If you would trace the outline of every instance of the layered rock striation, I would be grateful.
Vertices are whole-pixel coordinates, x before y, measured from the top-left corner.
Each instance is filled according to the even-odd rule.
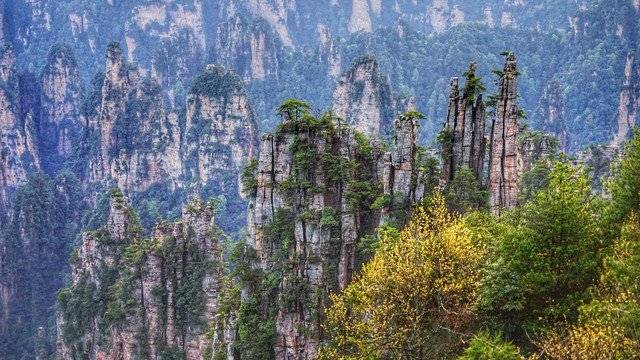
[[[67,46],[55,46],[50,52],[48,61],[40,76],[40,81],[42,85],[41,97],[42,115],[39,126],[39,133],[42,165],[46,172],[53,173],[61,169],[64,163],[68,161],[73,154],[74,149],[77,145],[77,141],[85,124],[81,112],[81,101],[83,94],[81,86],[81,77],[75,57],[71,49]]]
[[[518,133],[519,129],[518,120],[521,111],[518,107],[517,98],[517,79],[518,75],[515,56],[512,54],[508,54],[503,72],[499,81],[499,88],[495,100],[495,113],[491,128],[489,170],[490,207],[493,213],[499,213],[504,209],[512,209],[517,205],[518,183]]]
[[[562,127],[561,100],[553,98],[549,89],[547,105],[540,112],[546,114],[546,123],[549,130],[558,130],[551,134],[528,130],[525,124],[518,122],[524,115],[517,102],[518,97],[516,60],[514,54],[506,54],[506,62],[503,70],[495,72],[499,75],[497,94],[492,96],[485,102],[482,96],[484,86],[480,78],[475,76],[476,66],[472,63],[466,74],[466,82],[464,90],[460,90],[458,78],[452,78],[450,89],[448,113],[444,128],[439,137],[442,148],[442,168],[441,185],[446,186],[454,180],[458,172],[464,168],[471,170],[481,185],[488,188],[490,209],[495,215],[514,208],[518,203],[519,180],[525,172],[529,171],[536,160],[555,154],[559,148],[558,135],[566,134]],[[488,115],[492,117],[490,127],[485,120]],[[488,162],[488,173],[483,169]]]
[[[30,94],[24,94],[25,78],[22,82],[17,72],[15,54],[12,47],[4,44],[0,49],[0,152],[0,217],[4,217],[9,213],[11,204],[17,187],[25,182],[28,173],[40,169],[37,130],[37,119],[29,106],[29,102],[23,100]]]
[[[568,150],[572,144],[567,127],[566,108],[564,95],[559,81],[553,80],[546,87],[537,109],[534,115],[534,120],[542,131],[555,135],[559,141],[560,148],[564,151]]]

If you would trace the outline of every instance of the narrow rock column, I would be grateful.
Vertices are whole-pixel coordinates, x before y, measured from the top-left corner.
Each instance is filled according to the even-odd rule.
[[[492,126],[489,182],[490,188],[490,206],[493,213],[498,215],[504,209],[512,209],[517,205],[518,182],[518,148],[517,143],[518,127],[517,80],[518,75],[515,56],[510,53],[507,57],[497,96],[496,111]]]
[[[395,202],[403,202],[395,204],[395,206],[402,205],[411,199],[415,189],[415,177],[416,175],[415,160],[417,152],[417,118],[404,115],[399,117],[395,124],[395,148],[392,157],[392,164],[394,168],[393,191]]]
[[[481,92],[485,89],[481,81],[476,76],[476,63],[471,63],[466,74],[467,82],[461,95],[458,78],[453,78],[451,82],[448,111],[442,140],[442,157],[443,165],[442,182],[446,184],[454,179],[457,169],[466,167],[472,170],[478,179],[482,179],[485,153],[485,108]]]
[[[458,109],[459,93],[459,79],[455,77],[451,79],[450,90],[447,119],[445,124],[444,135],[442,146],[442,178],[448,182],[453,176],[454,171],[453,150],[453,140],[452,136],[455,130]]]

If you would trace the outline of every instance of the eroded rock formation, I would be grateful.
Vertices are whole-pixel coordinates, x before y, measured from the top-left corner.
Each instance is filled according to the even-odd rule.
[[[16,188],[26,180],[27,174],[40,168],[39,155],[37,139],[37,119],[21,95],[24,83],[20,81],[16,68],[16,60],[12,46],[5,45],[0,48],[0,140],[1,145],[0,158],[0,217],[4,217],[8,211]]]
[[[482,96],[483,86],[475,74],[476,66],[473,62],[466,74],[466,84],[463,90],[459,89],[458,78],[452,78],[449,99],[448,113],[444,131],[441,135],[442,148],[442,176],[445,183],[450,182],[455,176],[456,171],[463,167],[471,169],[479,180],[484,176],[484,164],[486,143],[485,132],[485,107]]]
[[[133,212],[120,191],[114,191],[111,197],[109,216],[106,224],[101,229],[84,234],[81,245],[73,255],[71,285],[60,292],[59,299],[57,356],[61,359],[131,359],[138,358],[155,359],[169,356],[195,360],[204,358],[205,351],[211,352],[212,341],[206,334],[209,326],[217,321],[222,283],[222,263],[221,234],[214,224],[214,207],[210,204],[195,200],[187,206],[180,220],[174,223],[163,222],[158,224],[150,238],[145,238]]]
[[[521,129],[518,135],[518,178],[531,169],[534,164],[537,160],[557,154],[559,149],[559,141],[557,137],[551,134]]]
[[[89,119],[89,123],[96,139],[90,145],[96,149],[89,163],[89,179],[93,182],[104,182],[112,180],[124,191],[143,191],[153,184],[168,179],[177,179],[181,172],[180,164],[173,162],[178,168],[169,167],[171,157],[178,158],[179,132],[176,121],[172,123],[165,114],[160,87],[152,81],[144,79],[136,69],[127,63],[118,44],[113,43],[108,49],[105,75],[100,90],[101,96],[95,112],[95,117]]]
[[[417,117],[409,113],[397,121],[393,153],[386,152],[379,142],[369,140],[354,129],[344,125],[340,119],[327,114],[322,119],[311,119],[304,105],[294,104],[282,109],[283,122],[275,134],[265,135],[262,139],[259,158],[256,165],[256,182],[250,190],[252,195],[248,219],[248,245],[255,250],[258,264],[266,278],[277,279],[277,305],[270,300],[275,309],[276,336],[274,350],[277,359],[315,359],[322,337],[321,322],[323,309],[328,303],[327,293],[345,288],[363,255],[357,252],[357,242],[363,235],[372,234],[374,229],[384,221],[401,221],[398,214],[408,214],[412,201],[422,196],[416,159]]]
[[[371,137],[377,137],[383,134],[389,134],[391,129],[394,116],[394,102],[387,79],[379,72],[377,61],[369,56],[356,60],[351,69],[340,78],[333,94],[333,111],[357,130]]]
[[[84,125],[81,115],[81,78],[74,54],[70,48],[65,46],[56,46],[50,52],[48,61],[41,75],[42,91],[41,103],[42,107],[42,116],[39,126],[39,133],[43,167],[50,173],[56,172],[71,155]]]
[[[561,86],[559,81],[553,80],[546,87],[534,116],[535,121],[541,126],[541,130],[555,135],[558,139],[562,150],[567,151],[571,146],[567,124],[565,109],[565,101]]]
[[[633,127],[637,124],[640,117],[640,66],[634,54],[628,54],[625,64],[623,89],[620,94],[617,118],[618,126],[618,130],[612,141],[612,146],[620,146],[627,138],[630,134]]]
[[[232,68],[246,80],[263,80],[268,77],[277,77],[281,60],[282,43],[279,38],[274,35],[269,26],[264,20],[251,21],[243,17],[237,15],[218,26],[215,42],[212,52],[215,63]]]
[[[556,154],[559,148],[559,141],[555,135],[526,129],[526,125],[518,122],[524,115],[517,102],[517,70],[515,56],[507,53],[504,70],[499,72],[498,93],[490,97],[487,103],[491,110],[487,113],[481,93],[485,90],[482,81],[475,76],[476,65],[472,63],[466,75],[467,80],[463,92],[459,87],[458,78],[453,78],[451,82],[448,113],[444,129],[439,138],[442,148],[442,173],[441,184],[445,186],[450,183],[461,168],[467,168],[473,171],[481,186],[487,184],[489,195],[489,207],[494,214],[499,214],[504,210],[513,209],[518,203],[519,180],[525,172],[529,171],[537,160]],[[541,112],[547,115],[547,124],[552,127],[564,126],[561,117],[561,100],[555,99],[549,93],[547,105]],[[490,114],[493,118],[490,131],[489,148],[486,152],[485,117]],[[489,171],[485,174],[484,165],[488,161]]]
[[[518,182],[518,133],[519,129],[518,120],[520,113],[517,102],[517,79],[518,75],[515,56],[512,54],[508,54],[503,72],[500,79],[498,92],[496,96],[496,108],[491,131],[489,169],[490,205],[492,212],[498,214],[504,209],[513,209],[517,204]]]
[[[178,193],[180,198],[195,193],[211,196],[225,194],[235,207],[241,210],[238,174],[246,162],[257,150],[255,117],[240,78],[221,67],[209,66],[195,80],[187,96],[186,111],[183,115],[177,110],[166,110],[164,99],[159,85],[152,80],[142,77],[138,70],[127,63],[119,46],[113,43],[108,50],[105,77],[97,80],[94,92],[98,98],[88,116],[89,127],[85,133],[84,141],[88,160],[87,177],[91,183],[104,185],[112,182],[128,194],[141,193],[158,189]]]

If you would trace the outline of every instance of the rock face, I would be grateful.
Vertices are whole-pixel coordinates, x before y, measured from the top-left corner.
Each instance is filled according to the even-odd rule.
[[[22,91],[26,81],[21,82],[16,71],[16,64],[15,55],[11,46],[5,45],[0,48],[0,138],[1,142],[0,161],[0,216],[4,217],[9,210],[13,195],[17,187],[25,182],[27,174],[40,168],[37,138],[37,119],[22,95]]]
[[[283,46],[279,38],[275,36],[265,21],[251,21],[237,14],[218,26],[215,42],[212,51],[214,63],[235,69],[238,74],[247,80],[263,80],[268,77],[277,77],[281,60]]]
[[[534,131],[524,130],[520,129],[518,136],[518,178],[531,169],[533,165],[537,160],[550,156],[556,155],[559,149],[559,139],[555,136],[551,134]]]
[[[65,46],[58,46],[51,49],[48,62],[41,75],[42,91],[41,103],[42,107],[42,117],[39,128],[41,154],[43,166],[47,172],[52,173],[60,169],[61,165],[72,155],[75,141],[79,138],[84,125],[81,116],[81,108],[80,103],[82,95],[80,73],[75,58],[71,49]]]
[[[175,179],[172,185],[175,189],[175,182],[180,175],[181,169],[171,167],[170,156],[178,156],[179,141],[177,123],[172,124],[169,118],[165,116],[160,87],[151,81],[143,79],[137,70],[127,63],[119,46],[114,43],[108,49],[105,75],[101,87],[101,100],[97,106],[94,117],[89,119],[90,129],[98,140],[92,144],[95,148],[94,155],[89,164],[89,181],[98,183],[112,180],[125,191],[144,191],[153,184],[168,179]]]
[[[566,122],[565,102],[561,87],[559,82],[553,79],[546,88],[544,93],[540,101],[540,104],[534,115],[535,121],[540,125],[542,131],[553,134],[559,139],[561,149],[565,151],[571,146]]]
[[[88,116],[88,126],[84,136],[87,147],[88,167],[84,172],[90,183],[107,185],[112,182],[128,194],[134,194],[163,189],[185,199],[188,194],[197,193],[212,196],[224,194],[235,208],[242,212],[239,190],[239,174],[246,161],[256,153],[257,126],[252,108],[244,91],[242,81],[235,75],[219,67],[210,66],[194,80],[194,84],[187,96],[186,112],[183,116],[177,111],[166,111],[161,88],[152,80],[142,77],[137,69],[127,63],[119,46],[113,43],[108,50],[105,77],[97,81],[95,93],[98,98]]]
[[[517,102],[517,75],[516,60],[514,54],[509,54],[499,83],[499,89],[496,98],[496,109],[491,131],[489,169],[490,206],[493,213],[498,214],[504,209],[513,209],[517,204],[518,182],[518,133],[519,129],[518,120],[520,111]]]
[[[456,172],[465,167],[473,171],[480,184],[487,184],[489,195],[489,205],[493,214],[499,214],[504,210],[512,210],[518,203],[519,180],[525,172],[529,171],[538,159],[555,154],[559,147],[557,136],[550,134],[527,130],[523,124],[519,124],[519,120],[523,115],[517,104],[517,72],[515,56],[508,53],[504,70],[499,72],[498,93],[490,98],[488,102],[493,117],[490,133],[488,160],[486,155],[485,118],[487,114],[481,93],[485,90],[481,80],[475,76],[476,66],[472,63],[466,75],[467,79],[464,90],[460,92],[458,78],[453,78],[450,86],[448,114],[444,129],[439,138],[442,148],[442,170],[441,185],[445,186],[454,179]],[[547,108],[551,125],[559,122],[557,107],[555,103]],[[484,170],[484,165],[487,160],[489,164],[488,180]]]
[[[611,165],[618,161],[622,153],[620,148],[616,146],[606,145],[590,145],[577,154],[577,163],[589,170],[589,174],[592,181],[592,187],[594,192],[601,193],[605,193],[604,184],[605,180],[609,178],[612,172]]]
[[[115,191],[111,197],[109,217],[104,227],[85,234],[72,260],[72,277],[70,286],[60,292],[59,300],[57,357],[61,359],[128,359],[143,358],[152,359],[171,356],[187,359],[203,359],[206,351],[211,351],[211,342],[206,335],[209,324],[213,324],[219,309],[222,273],[221,235],[213,223],[214,208],[197,200],[187,206],[180,221],[173,223],[159,223],[150,238],[145,239],[132,211],[119,191]]]
[[[187,178],[201,183],[203,187],[210,186],[219,189],[219,193],[234,192],[238,195],[239,183],[238,175],[248,159],[254,157],[257,150],[257,132],[254,113],[242,86],[242,82],[237,76],[221,67],[209,65],[203,74],[196,79],[187,99],[186,122],[183,137],[182,155]]]
[[[635,55],[630,53],[627,57],[625,65],[624,78],[624,83],[620,95],[617,118],[618,126],[618,131],[613,138],[611,146],[620,146],[627,138],[630,134],[632,128],[637,124],[640,117],[640,65],[636,59]]]
[[[274,305],[273,297],[266,300],[273,308],[276,336],[273,350],[277,359],[315,359],[323,336],[320,326],[323,308],[328,304],[327,294],[345,287],[363,256],[357,252],[357,242],[363,235],[372,234],[374,229],[384,221],[399,221],[396,210],[406,214],[412,201],[422,196],[416,159],[416,117],[402,116],[397,122],[393,154],[384,151],[377,141],[371,142],[353,129],[340,123],[340,119],[330,115],[312,121],[305,106],[293,104],[282,108],[283,122],[275,134],[266,135],[262,138],[259,158],[256,163],[255,184],[249,191],[252,195],[248,219],[248,245],[256,251],[258,265],[266,279],[279,279],[275,289],[278,300]],[[257,288],[249,286],[247,291],[260,299]]]
[[[485,132],[485,107],[481,93],[483,89],[479,79],[475,76],[476,66],[473,62],[466,74],[467,82],[461,94],[457,78],[452,78],[449,99],[448,113],[444,131],[441,136],[443,158],[442,162],[443,166],[442,175],[444,183],[450,182],[455,176],[456,171],[462,167],[466,167],[472,170],[479,180],[484,176],[484,164],[486,143]]]
[[[394,103],[387,80],[380,74],[376,60],[370,57],[365,57],[356,60],[351,69],[341,77],[333,93],[333,111],[357,130],[371,137],[378,137],[383,134],[388,134],[392,125],[394,113]]]

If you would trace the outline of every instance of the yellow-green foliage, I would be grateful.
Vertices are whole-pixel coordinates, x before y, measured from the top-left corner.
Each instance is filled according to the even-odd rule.
[[[321,359],[436,358],[449,354],[461,345],[458,333],[467,329],[473,319],[482,262],[484,254],[483,248],[474,242],[469,231],[460,219],[448,213],[442,196],[436,193],[429,205],[416,210],[415,216],[397,236],[390,236],[392,232],[381,233],[379,249],[371,261],[365,265],[360,276],[340,294],[332,296],[333,304],[327,312],[326,330],[332,335],[332,340],[322,351]]]
[[[580,318],[577,324],[571,325],[566,329],[552,332],[541,342],[541,354],[553,359],[603,359],[635,359],[640,357],[640,218],[636,215],[632,215],[622,230],[622,235],[614,246],[613,254],[605,259],[604,268],[599,284],[594,290],[594,300],[580,308]]]

